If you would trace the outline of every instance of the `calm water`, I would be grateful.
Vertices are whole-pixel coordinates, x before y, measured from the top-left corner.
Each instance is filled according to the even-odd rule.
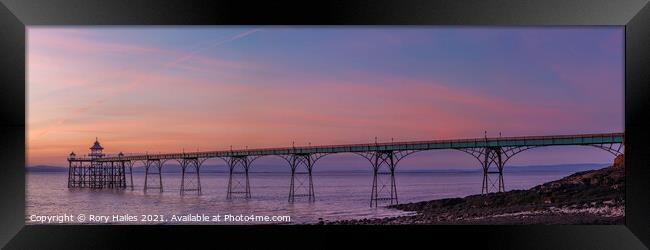
[[[67,173],[27,173],[26,223],[36,223],[29,220],[30,215],[55,215],[66,214],[75,216],[79,214],[112,215],[128,214],[137,216],[150,214],[163,215],[167,220],[173,215],[202,214],[213,216],[218,214],[247,215],[291,216],[291,223],[315,223],[320,218],[328,220],[353,219],[401,215],[406,213],[396,210],[383,207],[375,208],[368,207],[372,182],[371,173],[313,173],[316,198],[316,203],[308,203],[305,197],[296,197],[296,202],[292,204],[287,202],[290,178],[287,173],[251,173],[250,178],[252,199],[248,200],[242,199],[226,200],[226,194],[228,179],[225,173],[201,173],[202,194],[189,193],[181,196],[179,192],[181,177],[176,173],[163,173],[164,193],[159,193],[157,189],[143,192],[144,174],[134,173],[133,178],[136,185],[133,190],[75,190],[67,188]],[[396,174],[399,203],[463,196],[480,193],[481,188],[482,174],[477,172],[432,173],[401,173]],[[507,190],[516,189],[526,189],[539,184],[566,176],[575,171],[552,170],[554,171],[528,171],[506,172],[504,177]],[[202,224],[230,224],[233,222],[223,223],[208,222]],[[305,189],[299,188],[298,193],[305,193]],[[180,223],[167,221],[166,224]]]

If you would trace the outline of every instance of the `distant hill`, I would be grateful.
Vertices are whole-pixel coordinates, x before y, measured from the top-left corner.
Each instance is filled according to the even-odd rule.
[[[30,166],[26,167],[26,171],[29,172],[67,172],[69,168],[65,167],[56,166],[42,165],[37,165],[35,166]]]
[[[560,171],[560,170],[576,172],[581,171],[585,171],[589,170],[598,169],[612,165],[609,163],[588,163],[586,164],[573,164],[551,165],[539,165],[517,166],[510,166],[506,165],[504,171],[508,172],[527,171],[525,172],[536,171],[542,172],[547,171]]]

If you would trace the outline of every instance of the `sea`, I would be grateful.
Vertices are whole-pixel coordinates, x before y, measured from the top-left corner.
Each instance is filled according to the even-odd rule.
[[[232,199],[227,199],[228,173],[216,172],[200,173],[201,195],[190,191],[180,194],[181,174],[162,172],[163,190],[155,189],[144,190],[145,173],[133,172],[134,186],[119,190],[104,189],[100,190],[67,188],[68,172],[48,172],[26,171],[26,224],[55,224],[59,223],[76,224],[307,224],[330,221],[353,219],[378,218],[413,214],[388,207],[388,201],[380,201],[377,207],[370,207],[370,200],[373,177],[371,172],[313,172],[315,202],[309,202],[307,197],[296,197],[294,202],[288,202],[290,173],[276,172],[253,172],[249,173],[250,199],[236,194]],[[483,176],[479,170],[443,170],[439,171],[396,171],[397,198],[399,203],[405,203],[480,194]],[[527,189],[546,182],[558,179],[579,171],[602,168],[608,164],[589,164],[591,165],[539,167],[512,167],[504,171],[505,190]],[[380,176],[378,188],[380,197],[387,196],[390,189],[389,179]],[[295,182],[297,194],[306,194],[308,180],[303,174]],[[245,182],[242,178],[233,180],[235,188],[241,188]],[[197,180],[188,177],[186,186],[194,186]],[[494,174],[490,181],[497,180]]]

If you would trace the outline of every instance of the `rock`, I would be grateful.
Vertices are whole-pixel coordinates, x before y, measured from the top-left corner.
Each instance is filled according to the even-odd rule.
[[[578,172],[563,178],[536,186],[528,190],[516,190],[500,193],[493,193],[485,195],[472,195],[462,198],[451,198],[395,205],[391,207],[406,211],[414,211],[417,215],[402,216],[398,218],[366,219],[332,222],[338,224],[597,224],[601,222],[614,224],[624,220],[620,214],[609,216],[605,214],[594,214],[588,211],[602,211],[606,207],[624,206],[625,201],[624,156],[618,156],[612,165],[601,169]],[[587,211],[578,213],[564,213],[564,208],[575,211]],[[554,206],[559,214],[555,215],[549,209]]]
[[[622,154],[618,156],[617,156],[614,161],[613,167],[616,168],[624,168],[624,155]]]

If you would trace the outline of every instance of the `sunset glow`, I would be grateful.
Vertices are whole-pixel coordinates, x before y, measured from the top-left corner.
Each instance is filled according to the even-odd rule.
[[[482,137],[486,129],[489,136],[507,136],[623,132],[623,79],[623,27],[475,28],[429,27],[374,28],[366,27],[236,27],[161,27],[157,28],[81,27],[72,28],[28,27],[27,135],[28,165],[66,165],[66,155],[73,151],[85,154],[97,136],[109,153],[166,152],[221,150],[231,148],[284,147],[289,145],[364,143],[373,142],[376,136],[381,141],[401,141]],[[540,157],[533,153],[519,159],[519,164],[538,164],[611,161],[611,156],[597,149],[587,150],[570,148],[552,157]],[[474,162],[468,157],[460,161],[440,161],[449,165],[465,166]],[[437,158],[453,157],[438,153]]]

